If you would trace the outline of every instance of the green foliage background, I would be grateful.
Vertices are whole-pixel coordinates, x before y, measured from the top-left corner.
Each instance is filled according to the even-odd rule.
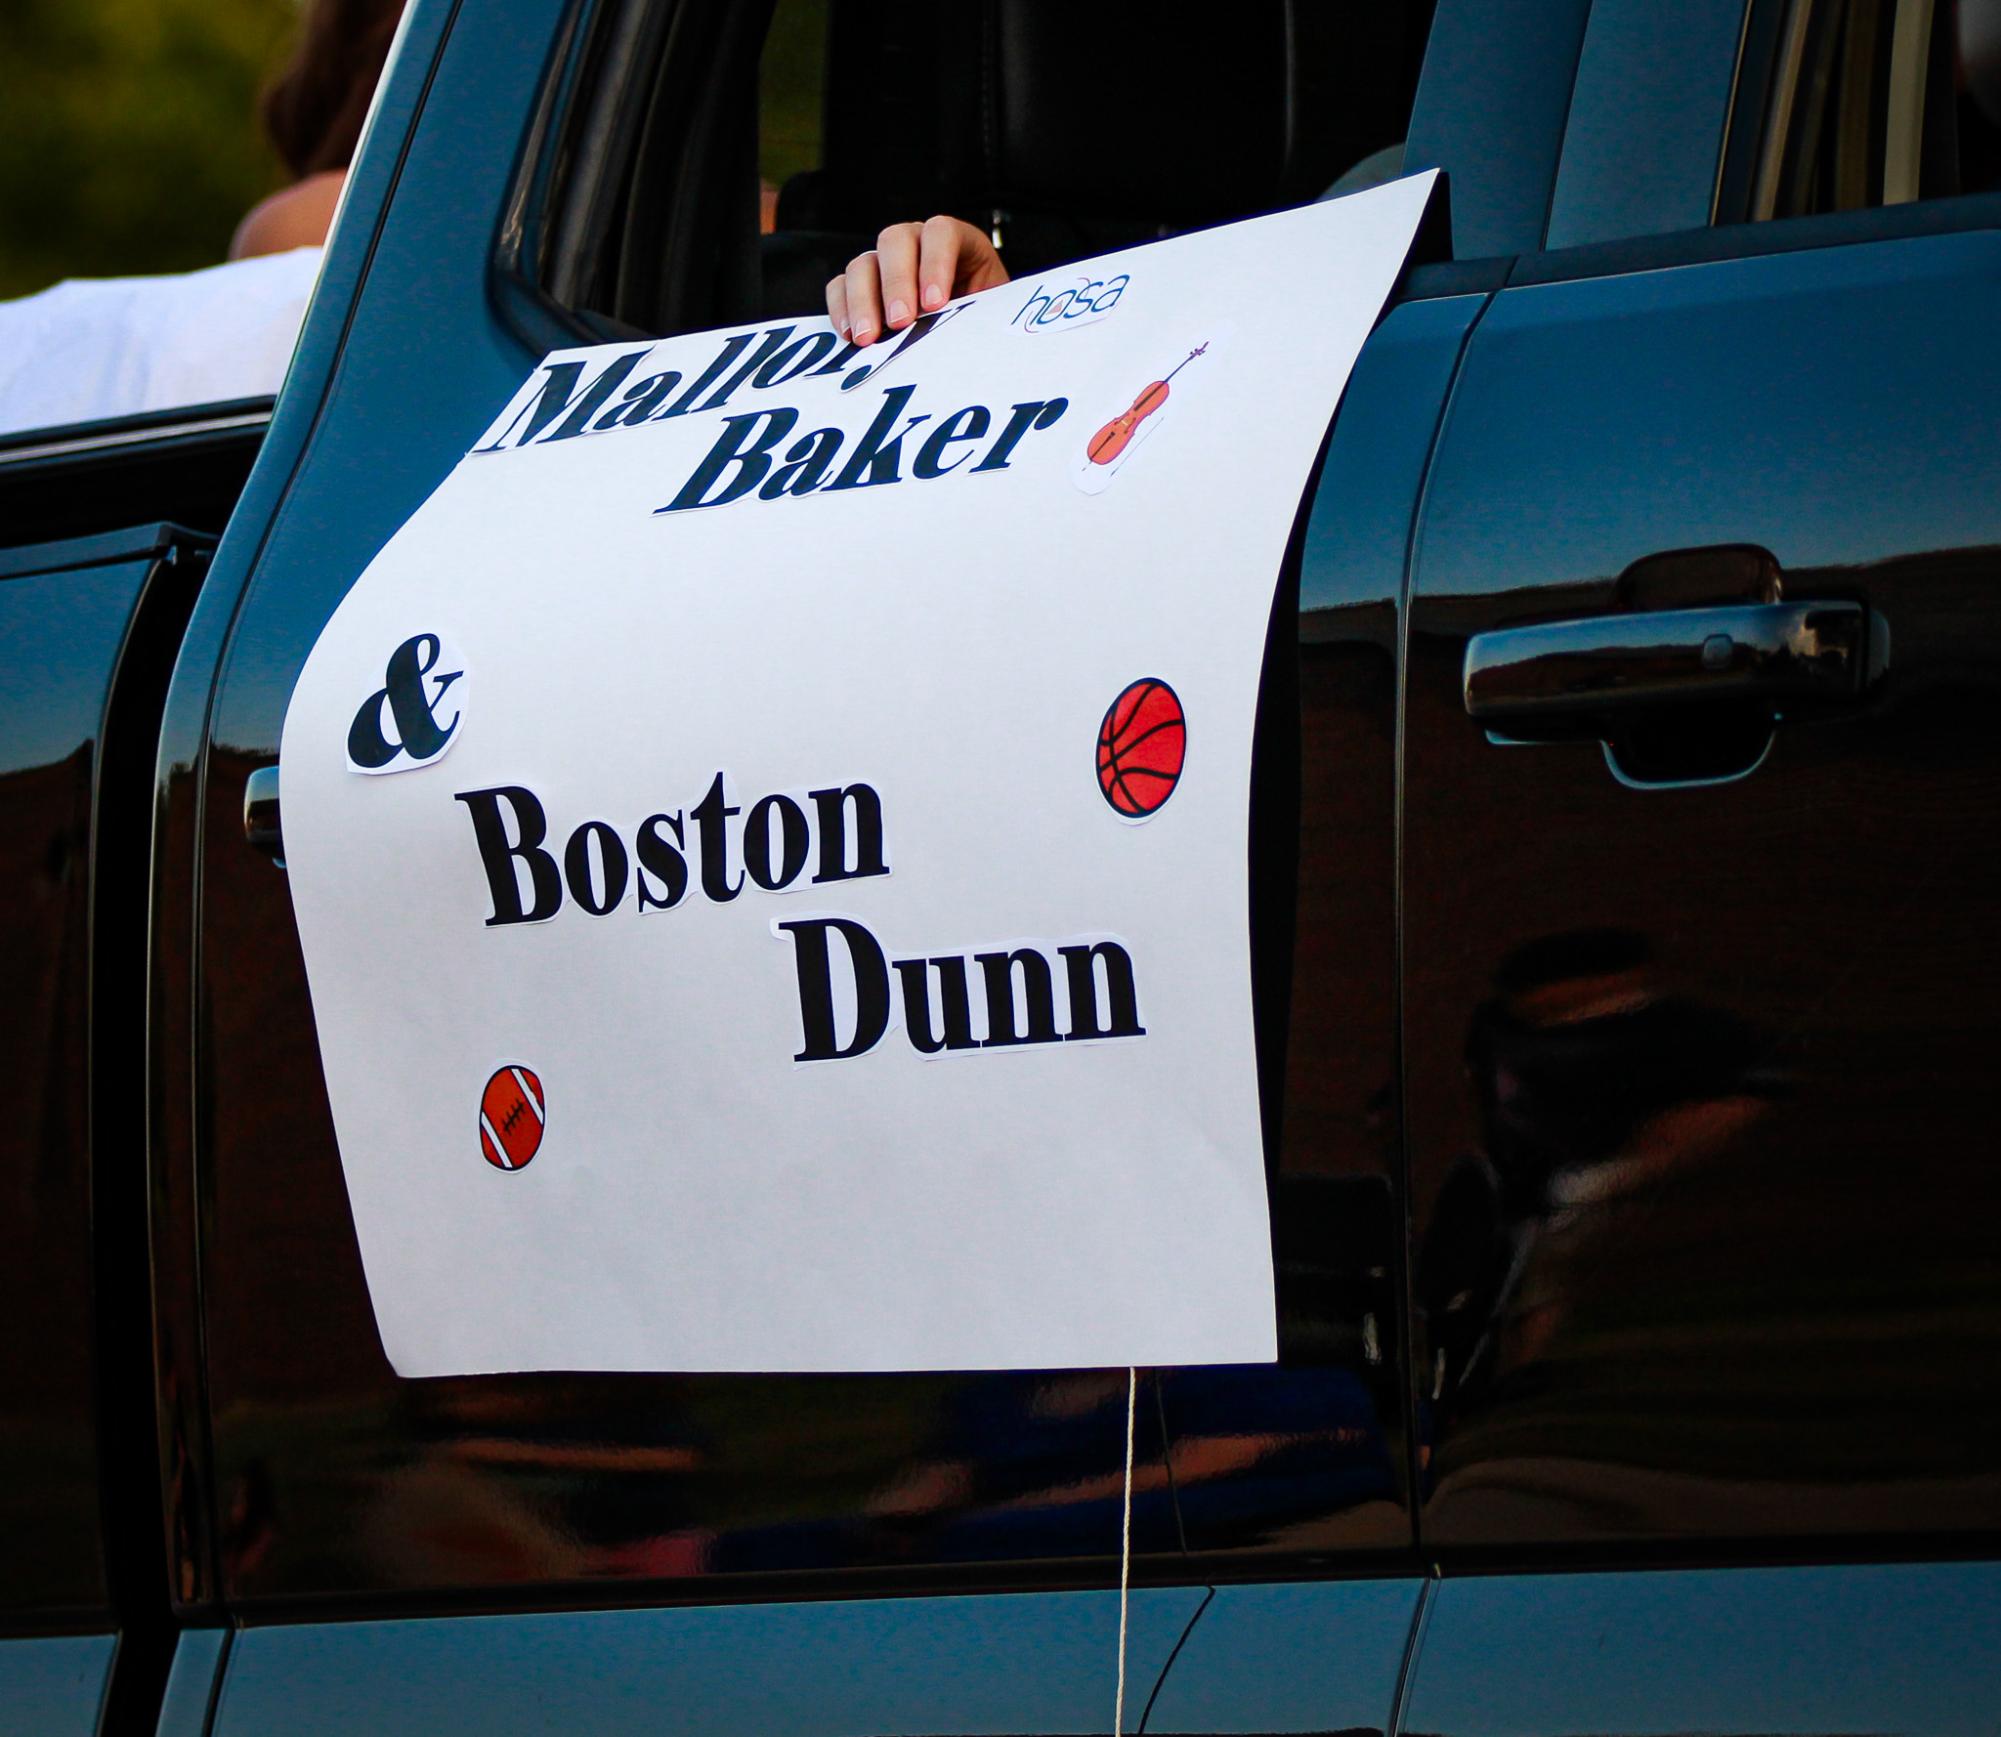
[[[184,270],[218,262],[242,213],[286,178],[254,118],[256,93],[281,58],[297,20],[296,0],[0,0],[0,298],[32,292],[64,277]]]

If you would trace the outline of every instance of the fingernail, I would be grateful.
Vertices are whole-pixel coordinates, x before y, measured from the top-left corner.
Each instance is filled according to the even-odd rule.
[[[925,285],[922,292],[923,305],[927,308],[936,308],[944,302],[945,294],[941,286],[934,283]]]
[[[859,346],[864,346],[871,342],[875,335],[875,329],[869,324],[857,324],[853,329],[852,342]]]
[[[888,311],[888,321],[891,326],[898,325],[908,319],[909,311],[906,303],[899,299],[891,302]]]

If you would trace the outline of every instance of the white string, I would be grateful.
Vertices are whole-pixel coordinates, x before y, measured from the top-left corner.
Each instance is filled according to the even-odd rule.
[[[1126,1422],[1119,1600],[1117,1675],[1113,1737],[1122,1737],[1126,1684],[1129,1578],[1130,1571],[1137,1385],[1137,1369],[1129,1366],[1128,1402]]]

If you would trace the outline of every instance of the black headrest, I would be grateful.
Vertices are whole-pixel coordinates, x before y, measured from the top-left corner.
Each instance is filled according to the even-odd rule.
[[[1310,200],[1362,155],[1402,137],[1410,76],[1407,14],[1424,10],[1421,0],[1363,5],[1314,0],[1237,0],[1225,15],[1159,0],[1103,0],[1089,8],[1040,0],[834,0],[831,10],[824,170],[796,192],[780,222],[827,229],[867,228],[944,209],[983,223],[996,207],[1020,215],[1131,220],[1151,230],[1181,229]]]
[[[1051,5],[1045,0],[981,0],[986,36],[980,47],[982,180],[996,205],[1058,214],[1143,216],[1166,228],[1186,228],[1309,200],[1361,154],[1401,136],[1397,107],[1403,49],[1401,9],[1393,5],[1333,6],[1322,0],[1238,0],[1223,13],[1154,4]]]
[[[983,8],[974,0],[830,0],[822,167],[797,177],[780,192],[779,227],[872,234],[883,225],[948,211],[971,217],[980,200],[969,126],[980,102],[976,55]]]

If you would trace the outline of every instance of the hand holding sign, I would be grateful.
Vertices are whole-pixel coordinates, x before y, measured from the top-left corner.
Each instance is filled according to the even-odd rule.
[[[856,256],[842,276],[831,279],[825,289],[829,319],[838,335],[862,347],[872,343],[882,332],[901,330],[921,313],[935,312],[950,300],[1008,283],[1010,276],[989,238],[968,223],[940,214],[923,223],[894,224],[880,232],[876,248]]]

